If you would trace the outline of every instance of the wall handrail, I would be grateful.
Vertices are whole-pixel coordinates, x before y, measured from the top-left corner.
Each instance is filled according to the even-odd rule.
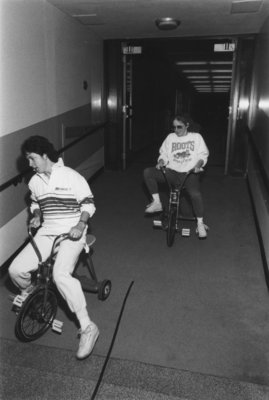
[[[57,153],[60,154],[72,147],[90,135],[103,128],[108,124],[106,121],[105,123],[99,124],[88,130],[81,136],[59,150],[58,149]],[[20,183],[21,183],[24,177],[32,171],[31,167],[26,169],[19,174],[5,182],[4,184],[0,185],[0,192],[1,192],[6,189],[10,186],[12,185],[16,186]]]

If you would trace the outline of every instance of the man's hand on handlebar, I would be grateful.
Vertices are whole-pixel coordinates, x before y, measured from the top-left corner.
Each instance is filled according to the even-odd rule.
[[[41,218],[39,216],[35,216],[30,220],[29,225],[29,229],[38,229],[41,225]]]
[[[85,223],[80,221],[77,225],[71,228],[68,235],[69,235],[70,239],[75,240],[79,240],[81,238],[84,231],[86,225]]]

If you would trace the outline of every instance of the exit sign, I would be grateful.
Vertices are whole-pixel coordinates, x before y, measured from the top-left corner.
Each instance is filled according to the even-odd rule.
[[[140,46],[125,46],[122,48],[123,54],[141,54],[142,52],[142,47]]]
[[[214,44],[214,51],[217,52],[233,52],[235,49],[235,44],[233,43],[221,43],[217,44]]]

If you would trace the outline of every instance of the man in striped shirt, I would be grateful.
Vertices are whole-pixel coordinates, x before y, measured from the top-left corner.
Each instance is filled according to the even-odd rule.
[[[32,136],[23,143],[22,150],[35,173],[28,184],[31,194],[31,204],[30,209],[32,216],[29,227],[39,228],[34,238],[44,261],[49,256],[55,237],[60,234],[69,233],[68,240],[61,241],[53,269],[53,279],[59,291],[67,303],[70,309],[76,316],[80,325],[80,340],[77,359],[85,359],[91,352],[99,335],[98,327],[90,319],[88,312],[85,297],[80,282],[72,275],[80,254],[86,244],[87,220],[92,217],[95,212],[95,207],[92,192],[85,178],[74,170],[64,165],[62,159],[58,157],[57,153],[52,144],[43,136]],[[14,284],[24,292],[31,290],[31,273],[37,269],[38,265],[37,256],[31,244],[28,244],[14,260],[9,268],[9,273]]]

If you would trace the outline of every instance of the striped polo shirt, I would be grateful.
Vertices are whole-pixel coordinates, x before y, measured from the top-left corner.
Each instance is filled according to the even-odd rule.
[[[43,173],[40,174],[36,173],[31,179],[29,183],[29,188],[31,192],[31,198],[32,202],[30,208],[32,213],[38,207],[41,211],[43,220],[41,228],[39,230],[39,234],[48,235],[56,235],[67,232],[79,222],[82,211],[86,211],[92,216],[95,210],[92,192],[85,178],[74,170],[68,167],[64,166],[62,159],[60,157],[58,162],[53,165],[51,174],[49,177]]]

